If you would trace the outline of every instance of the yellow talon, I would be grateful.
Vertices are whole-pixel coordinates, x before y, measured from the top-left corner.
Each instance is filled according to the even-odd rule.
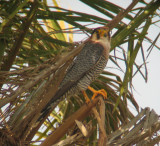
[[[107,100],[107,93],[104,89],[98,90],[98,91],[89,86],[88,89],[93,92],[93,95],[91,99],[94,100],[95,97],[99,94],[103,96],[105,100],[106,98]]]
[[[98,91],[93,88],[89,86],[88,85],[88,89],[93,92],[93,95],[91,99],[94,100],[96,96],[100,94],[101,95],[105,98],[103,99],[107,99],[107,93],[104,89],[98,90]],[[88,98],[88,96],[85,91],[82,91],[82,95],[83,94],[87,104],[89,104],[91,100]]]

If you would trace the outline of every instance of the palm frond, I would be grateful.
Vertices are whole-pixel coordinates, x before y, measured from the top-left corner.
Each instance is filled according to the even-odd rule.
[[[152,39],[148,37],[147,32],[153,25],[159,29],[155,24],[160,20],[155,21],[159,13],[160,0],[153,0],[149,3],[136,0],[126,9],[107,1],[91,0],[81,0],[80,2],[102,14],[104,17],[97,16],[84,12],[80,12],[63,8],[54,0],[52,6],[48,5],[47,1],[31,1],[27,0],[22,2],[14,0],[12,3],[5,1],[0,2],[0,70],[0,105],[1,109],[0,132],[3,136],[0,140],[0,144],[19,145],[23,142],[28,145],[33,138],[35,146],[37,141],[44,141],[43,145],[50,140],[52,145],[63,139],[65,144],[71,144],[80,145],[83,138],[83,145],[89,144],[94,145],[100,144],[103,136],[109,146],[114,143],[127,145],[136,144],[154,144],[159,140],[159,136],[155,137],[153,136],[159,129],[159,122],[155,113],[146,109],[142,110],[139,114],[139,107],[133,95],[133,89],[134,85],[132,81],[139,73],[146,82],[148,79],[148,71],[147,64],[148,58],[153,49],[160,49],[157,43],[159,39],[159,34]],[[84,34],[90,35],[91,31],[96,26],[108,26],[113,30],[111,49],[111,54],[109,60],[112,66],[103,72],[91,85],[96,89],[105,89],[108,94],[108,99],[104,101],[99,97],[87,106],[81,93],[80,94],[60,102],[53,110],[51,114],[46,116],[41,123],[35,125],[36,121],[39,117],[41,111],[56,92],[59,85],[65,74],[66,69],[83,46],[83,42],[74,43],[73,36]],[[77,117],[81,125],[84,126],[88,134],[85,136],[81,129],[74,124]],[[129,106],[130,102],[139,115],[135,116]],[[152,118],[148,115],[156,116],[155,121],[149,124],[145,123]],[[137,57],[140,52],[141,62],[137,61]],[[133,8],[136,4],[142,4],[142,6]],[[145,46],[145,41],[150,45],[147,49]],[[155,131],[151,128],[151,134],[148,127],[155,127]],[[141,141],[144,137],[151,141]],[[87,95],[92,96],[91,92],[87,90]],[[60,136],[56,133],[61,129]],[[53,130],[54,133],[48,136]],[[133,135],[137,138],[132,139]],[[102,105],[97,104],[100,101]],[[125,131],[119,131],[120,128]]]

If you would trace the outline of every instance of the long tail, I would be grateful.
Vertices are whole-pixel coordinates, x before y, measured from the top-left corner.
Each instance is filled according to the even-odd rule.
[[[53,110],[57,105],[57,104],[65,98],[65,95],[64,97],[61,91],[62,90],[58,90],[58,91],[55,96],[53,96],[46,106],[42,109],[41,114],[37,121],[37,122],[41,122],[43,118],[44,119],[46,116],[47,114],[48,116],[49,111],[50,113],[52,109]]]
[[[78,88],[75,87],[77,86],[71,86],[74,84],[68,84],[59,89],[55,95],[56,96],[53,96],[46,106],[42,109],[41,114],[37,121],[37,122],[41,122],[46,116],[46,114],[47,116],[49,112],[50,114],[51,110],[52,110],[56,107],[58,103],[68,96],[71,96],[78,92],[79,92]]]

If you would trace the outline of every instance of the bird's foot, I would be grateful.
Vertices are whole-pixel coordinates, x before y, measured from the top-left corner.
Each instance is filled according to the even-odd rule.
[[[100,89],[102,90],[95,91],[91,99],[94,100],[97,95],[102,95],[104,99],[107,99],[107,93],[104,89]]]
[[[107,93],[104,89],[98,90],[98,91],[89,86],[88,89],[93,92],[93,95],[91,99],[94,100],[96,96],[100,94],[101,95],[102,95],[104,99],[107,99]]]
[[[89,86],[88,85],[88,89],[93,92],[93,95],[91,99],[94,100],[97,95],[102,95],[104,99],[107,99],[107,93],[104,89],[98,90],[98,91],[93,88]],[[87,104],[89,104],[91,101],[85,91],[82,91],[82,95],[83,94]]]

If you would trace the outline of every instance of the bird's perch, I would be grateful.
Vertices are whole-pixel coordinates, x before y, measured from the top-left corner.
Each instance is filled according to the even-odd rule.
[[[102,96],[98,96],[98,97],[93,100],[93,101],[88,104],[84,104],[79,110],[74,113],[67,119],[65,121],[61,126],[54,131],[51,135],[46,138],[46,140],[39,146],[43,146],[52,145],[56,143],[60,140],[60,138],[64,136],[68,130],[70,128],[75,125],[75,120],[80,120],[78,121],[82,120],[89,115],[89,114],[92,110],[93,107],[97,104],[101,97]]]
[[[110,29],[111,31],[114,27],[118,26],[117,25],[124,17],[125,16],[129,13],[127,12],[131,12],[129,11],[140,1],[138,0],[133,0],[133,1],[128,7],[126,10],[121,10],[118,15],[113,18],[106,26],[107,27],[111,28]]]

